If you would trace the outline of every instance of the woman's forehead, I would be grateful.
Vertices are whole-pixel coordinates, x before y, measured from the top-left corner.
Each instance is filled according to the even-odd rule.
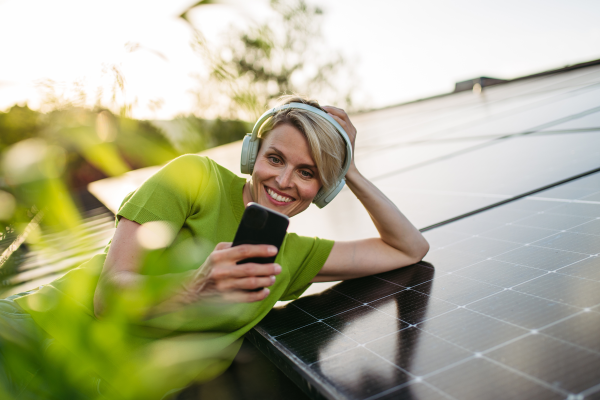
[[[293,160],[297,164],[315,165],[314,161],[312,158],[308,140],[298,129],[290,125],[280,125],[273,129],[269,134],[263,143],[264,149],[271,149],[279,152],[290,161]]]

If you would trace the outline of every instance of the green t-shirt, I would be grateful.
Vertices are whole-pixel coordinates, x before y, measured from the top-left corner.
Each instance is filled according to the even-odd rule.
[[[163,274],[184,273],[201,265],[218,242],[232,242],[244,210],[242,191],[246,181],[208,158],[195,155],[184,155],[170,162],[125,199],[117,215],[142,224],[154,221],[165,221],[178,232],[170,247],[173,251],[142,273],[160,279]],[[133,347],[154,342],[158,338],[171,343],[184,335],[188,359],[196,348],[199,362],[193,363],[194,357],[186,363],[186,374],[197,378],[204,373],[207,380],[225,369],[242,342],[238,340],[268,313],[278,300],[289,300],[297,298],[310,286],[310,282],[322,268],[333,246],[333,241],[299,236],[288,232],[275,262],[283,267],[265,300],[253,303],[221,304],[206,302],[190,305],[179,311],[156,317],[138,324],[130,341]],[[95,319],[93,311],[93,294],[108,250],[103,254],[97,255],[87,263],[71,271],[61,278],[18,300],[19,305],[29,312],[37,323],[65,347],[77,353],[81,352],[82,345],[71,346],[76,339],[68,326],[88,331],[101,322]],[[212,359],[220,359],[218,365],[205,366],[207,356],[202,351],[212,353]],[[229,355],[219,355],[219,348]],[[112,382],[119,391],[120,384]],[[84,348],[94,347],[88,343]],[[195,336],[190,333],[203,333]],[[178,262],[177,257],[184,261]]]

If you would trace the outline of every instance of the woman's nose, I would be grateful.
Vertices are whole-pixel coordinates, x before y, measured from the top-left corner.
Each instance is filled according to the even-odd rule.
[[[280,187],[281,188],[287,188],[290,186],[292,179],[292,174],[293,172],[291,168],[285,168],[279,175],[276,179],[276,181]]]

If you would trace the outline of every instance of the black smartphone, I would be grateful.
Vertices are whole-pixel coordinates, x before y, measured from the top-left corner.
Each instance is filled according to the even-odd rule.
[[[289,223],[289,218],[285,215],[269,209],[256,203],[249,203],[245,210],[235,236],[232,246],[236,246],[244,244],[266,244],[275,246],[279,250],[283,242]],[[250,263],[248,262],[265,264],[274,262],[277,255],[264,258],[249,258],[237,262],[237,264]]]

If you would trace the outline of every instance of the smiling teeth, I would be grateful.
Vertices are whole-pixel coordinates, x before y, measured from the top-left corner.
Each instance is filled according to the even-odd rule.
[[[281,196],[272,190],[268,188],[267,187],[267,191],[270,196],[276,200],[282,202],[290,202],[293,200],[290,198]]]

